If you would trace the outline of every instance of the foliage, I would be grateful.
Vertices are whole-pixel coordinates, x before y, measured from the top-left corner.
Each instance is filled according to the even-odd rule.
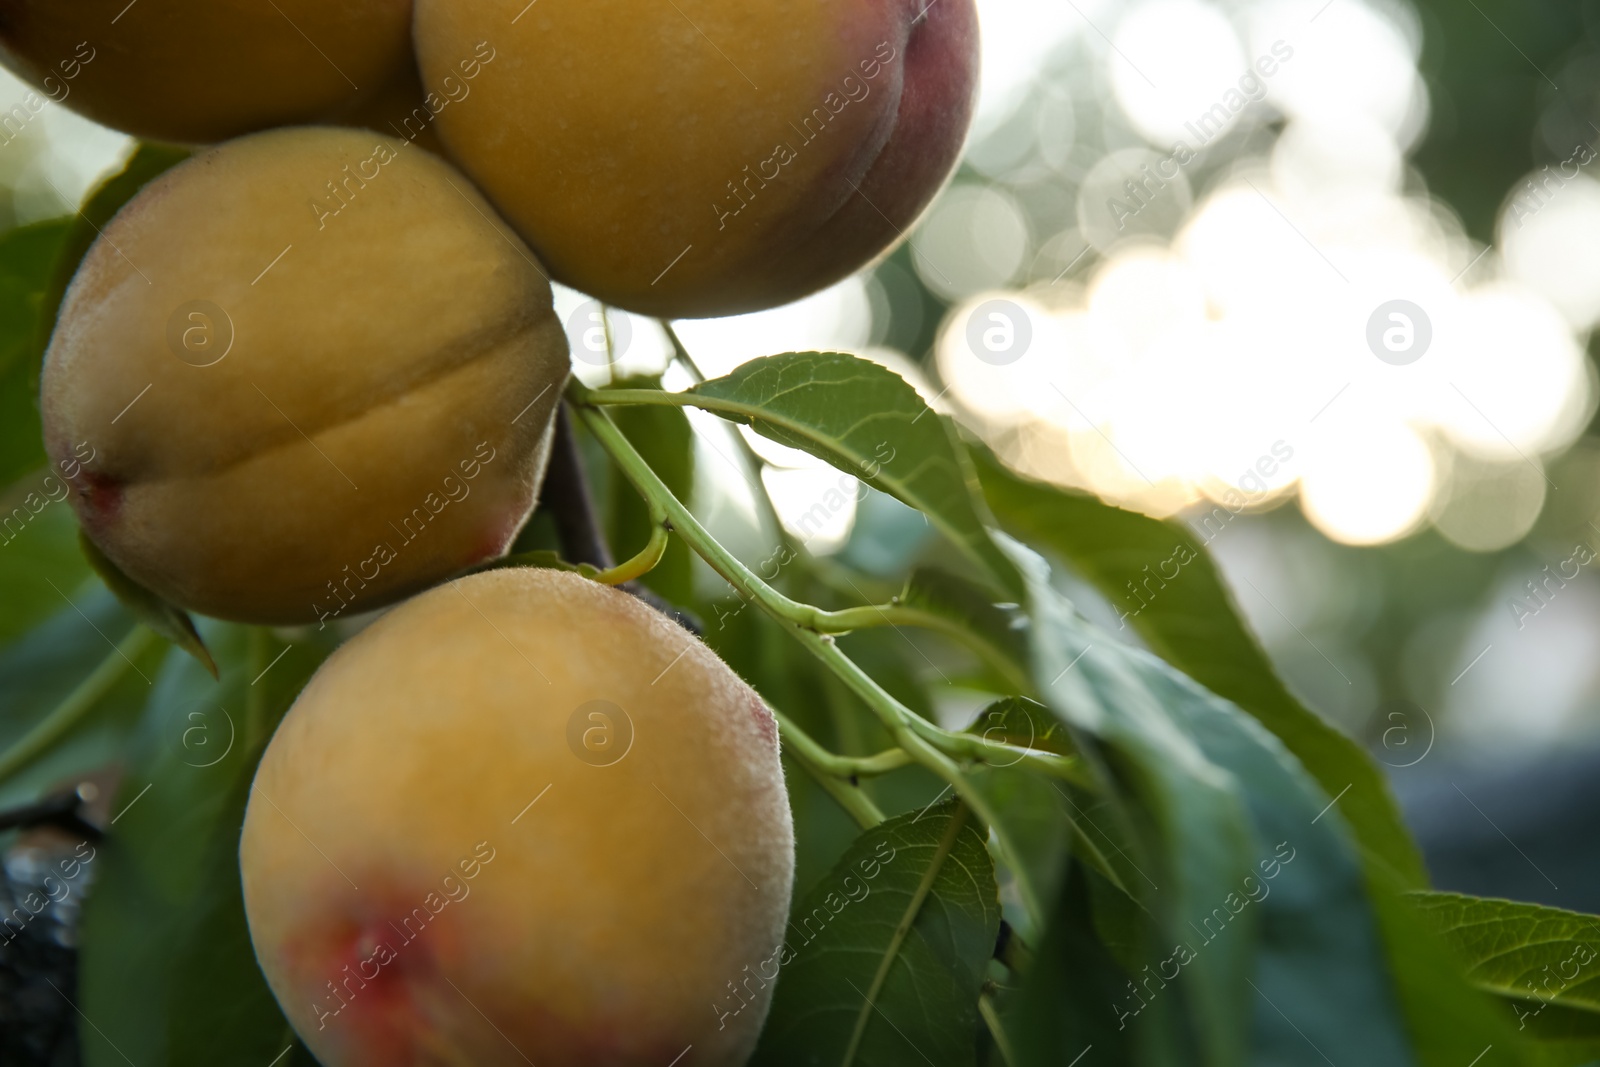
[[[799,875],[794,914],[774,971],[749,980],[777,987],[757,1063],[958,1064],[1087,1064],[1577,1065],[1600,1054],[1597,920],[1525,905],[1433,894],[1381,774],[1363,750],[1301,705],[1274,675],[1200,543],[1191,532],[1019,477],[968,445],[904,380],[880,366],[836,352],[770,355],[677,394],[646,378],[568,391],[614,549],[625,555],[672,533],[665,554],[643,553],[643,584],[706,626],[706,640],[778,710],[795,809]],[[13,804],[110,765],[120,777],[82,928],[83,1045],[88,1063],[306,1062],[256,967],[243,915],[235,848],[261,747],[336,638],[191,620],[78,546],[66,506],[53,500],[0,546],[0,574],[19,591],[0,603],[0,795]],[[869,487],[850,551],[820,559],[769,520],[773,544],[735,555],[696,518],[693,406],[821,458]],[[43,344],[63,281],[88,244],[81,223],[58,219],[0,237],[0,478],[7,501],[25,501],[44,461],[33,398]],[[1126,584],[1178,555],[1183,562],[1110,633],[1087,622],[1064,594],[1063,568],[1116,599]],[[175,156],[145,149],[86,206],[84,222],[105,217]],[[955,683],[988,703],[967,729],[945,729],[933,713]],[[509,565],[565,565],[532,535]],[[755,488],[761,461],[744,454]]]
[[[1587,1063],[1600,1057],[1600,923],[1595,917],[1558,909],[1503,900],[1487,900],[1449,893],[1417,893],[1412,897],[1428,925],[1444,937],[1460,957],[1471,983],[1505,1001],[1516,1017],[1519,1030],[1541,1038],[1541,1063]]]
[[[903,1063],[919,1052],[936,1064],[971,1064],[977,1035],[977,999],[998,932],[1000,912],[992,865],[982,839],[959,804],[951,803],[920,812],[909,812],[861,834],[822,882],[795,905],[778,987],[755,1063],[765,1065],[852,1061],[863,1065]]]
[[[84,916],[80,985],[82,1008],[106,1034],[84,1034],[87,1064],[133,1061],[179,1065],[273,1059],[288,1048],[287,1025],[254,962],[244,918],[237,853],[239,832],[255,766],[273,727],[329,649],[328,643],[309,639],[285,645],[260,630],[216,625],[209,636],[224,671],[218,681],[195,659],[175,647],[160,666],[138,729],[125,745],[126,773],[115,805],[119,822],[99,848],[97,882]]]

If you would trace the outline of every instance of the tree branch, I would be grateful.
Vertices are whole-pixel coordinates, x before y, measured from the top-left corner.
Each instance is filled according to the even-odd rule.
[[[563,402],[557,409],[552,448],[540,504],[549,512],[556,526],[562,557],[572,563],[588,563],[603,571],[616,565],[602,531],[588,487],[581,454],[567,405]]]

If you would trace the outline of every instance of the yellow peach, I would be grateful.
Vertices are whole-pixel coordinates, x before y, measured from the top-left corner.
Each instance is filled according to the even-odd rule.
[[[376,135],[340,129],[300,128],[257,134],[197,155],[149,184],[104,229],[70,285],[42,370],[42,406],[47,450],[73,482],[72,502],[87,535],[129,576],[180,606],[249,623],[306,623],[382,605],[504,552],[533,507],[548,452],[552,415],[568,370],[567,345],[539,264],[460,174],[433,154]]]
[[[211,142],[274,126],[321,120],[367,96],[378,94],[410,63],[410,0],[347,0],[323,4],[310,0],[72,0],[10,0],[0,12],[0,63],[36,87],[38,93],[107,125],[147,139],[195,143]]]
[[[334,654],[313,678],[272,739],[256,775],[241,837],[241,870],[251,938],[271,988],[300,1037],[327,1067],[422,1065],[580,1067],[665,1067],[692,1048],[686,1064],[742,1065],[753,1049],[770,997],[791,895],[793,835],[773,719],[757,695],[698,640],[633,597],[567,573],[514,568],[477,575],[431,590],[389,613]]]
[[[555,279],[629,310],[662,316],[693,317],[749,311],[794,300],[851,274],[905,236],[957,160],[970,119],[977,74],[977,22],[973,0],[683,0],[673,3],[609,0],[526,3],[515,0],[417,0],[415,38],[425,84],[438,87],[477,46],[494,56],[473,84],[471,97],[441,108],[437,131],[448,149],[551,268]]]

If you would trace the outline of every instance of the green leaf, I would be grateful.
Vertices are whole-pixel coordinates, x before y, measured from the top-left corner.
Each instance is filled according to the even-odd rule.
[[[1034,771],[1020,763],[1022,757],[1002,751],[1001,745],[1066,756],[1077,756],[1066,727],[1043,705],[1024,697],[1008,697],[992,703],[979,713],[967,732],[996,747],[990,763],[967,771],[970,782],[986,796],[1009,841],[1014,844],[1027,878],[1044,900],[1053,899],[1063,873],[1069,851],[1120,886],[1120,873],[1085,826],[1074,792],[1066,783]],[[1023,914],[1014,919],[1028,935],[1036,934]]]
[[[206,635],[221,668],[220,684],[187,654],[169,652],[129,752],[128,772],[112,809],[118,813],[96,861],[96,885],[84,908],[80,969],[81,1008],[97,1025],[81,1032],[88,1067],[115,1067],[128,1062],[198,1067],[220,1063],[268,1063],[285,1050],[287,1027],[250,950],[240,895],[237,848],[249,786],[266,739],[303,684],[332,646],[327,636],[285,646],[258,629],[207,622]]]
[[[1104,790],[1121,822],[1133,828],[1138,869],[1155,889],[1130,884],[1160,926],[1166,944],[1148,964],[1160,987],[1106,1006],[1120,1021],[1134,1027],[1152,999],[1183,1004],[1204,1062],[1229,1067],[1244,1063],[1303,1062],[1311,1044],[1332,1062],[1377,1065],[1414,1063],[1357,853],[1337,811],[1280,743],[1251,718],[1152,655],[1117,642],[1084,622],[1051,586],[1044,562],[1018,545],[1013,553],[1030,584],[1029,609],[1034,622],[1032,672],[1038,694],[1079,738],[1079,751],[1101,753]]]
[[[872,577],[900,580],[905,573],[907,561],[919,558],[930,541],[938,536],[923,514],[886,494],[869,488],[858,494],[855,519],[845,543],[832,557],[838,562]]]
[[[1410,903],[1411,894],[1403,891],[1395,881],[1382,876],[1368,877],[1371,897],[1384,932],[1392,972],[1412,1030],[1418,1060],[1429,1067],[1454,1067],[1477,1060],[1477,1067],[1546,1063],[1537,1054],[1537,1047],[1518,1038],[1524,1036],[1510,1026],[1506,1014],[1495,1010],[1493,999],[1468,984],[1460,963],[1444,942],[1430,930]],[[1594,1059],[1594,1054],[1578,1060],[1550,1060],[1564,1066]]]
[[[0,588],[6,591],[0,602],[0,644],[11,641],[66,605],[63,597],[81,585],[91,572],[78,546],[76,519],[65,502],[66,482],[46,476],[18,481],[9,492],[0,493]]]
[[[1588,1041],[1587,1050],[1573,1052],[1578,1063],[1600,1056],[1600,918],[1550,907],[1449,893],[1408,893],[1406,900],[1417,908],[1430,928],[1442,936],[1465,964],[1469,981],[1505,1001],[1520,1025],[1543,1037]]]
[[[1087,1062],[1090,1048],[1097,1061],[1113,1064],[1165,1065],[1193,1062],[1173,1048],[1181,1031],[1175,1015],[1177,998],[1153,998],[1141,1025],[1120,1025],[1115,1013],[1105,1011],[1103,1005],[1125,1001],[1133,976],[1111,950],[1097,926],[1093,898],[1098,891],[1111,891],[1084,868],[1076,867],[1059,897],[1046,939],[1038,946],[1033,965],[1005,1017],[1018,1056],[1012,1067],[1058,1067],[1075,1062]],[[1136,913],[1137,937],[1130,955],[1148,957],[1156,943],[1154,928],[1143,913]]]
[[[1382,772],[1357,743],[1313,713],[1291,695],[1240,618],[1231,595],[1202,544],[1186,528],[1116,508],[1087,495],[1062,490],[1018,477],[981,452],[976,458],[989,503],[1007,531],[1060,557],[1096,585],[1153,651],[1215,693],[1250,713],[1278,737],[1330,796],[1341,795],[1339,809],[1363,847],[1407,888],[1427,886],[1425,869]],[[1139,597],[1129,595],[1129,583],[1143,591]]]
[[[1077,834],[1078,824],[1071,816],[1072,791],[1063,782],[1018,764],[1003,766],[975,766],[966,772],[969,783],[987,799],[999,825],[994,828],[1012,850],[1011,858],[1024,869],[1019,872],[1006,872],[1005,899],[1017,901],[1010,920],[1021,934],[1033,940],[1041,934],[1022,902],[1021,880],[1025,880],[1046,909],[1057,894],[1070,859],[1075,858],[1103,872],[1111,869],[1103,854]]]
[[[1048,707],[1026,697],[1008,697],[992,703],[980,713],[968,730],[989,742],[1039,750],[1066,756],[1075,755],[1075,750],[1063,724],[1052,715]]]
[[[1591,1067],[1600,1062],[1600,1032],[1592,1013],[1556,1004],[1546,1006],[1538,1015],[1531,1015],[1523,1020],[1520,1034],[1526,1041],[1525,1062],[1531,1067]]]
[[[169,1004],[166,1038],[173,1066],[250,1062],[288,1066],[317,1064],[284,1019],[258,966],[244,916],[237,834],[218,834],[197,868],[192,927],[185,933],[182,965],[174,968]],[[243,813],[253,777],[240,776],[223,808]],[[208,1005],[211,1015],[201,1027],[181,1009],[183,1005]],[[213,960],[227,961],[225,966],[213,966]],[[252,758],[259,762],[259,749]]]
[[[80,533],[80,549],[90,565],[114,595],[142,622],[168,641],[191,655],[204,666],[215,679],[219,676],[217,664],[206,647],[187,612],[173,605],[129,577],[100,551],[86,535]]]
[[[0,486],[7,486],[27,472],[43,467],[47,460],[42,442],[38,397],[41,346],[37,338],[53,324],[54,312],[44,310],[56,263],[73,225],[69,219],[53,219],[14,229],[0,236]]]
[[[811,352],[762,357],[746,363],[727,376],[699,384],[684,394],[694,405],[751,428],[767,438],[807,452],[919,510],[1005,590],[1017,596],[1022,589],[1015,569],[988,535],[982,501],[970,463],[947,419],[930,410],[911,385],[884,367],[848,354]]]
[[[782,965],[771,1011],[753,1063],[765,1067],[794,1064],[887,1067],[926,1062],[937,1067],[973,1067],[976,1059],[977,999],[998,935],[1000,912],[992,865],[981,834],[958,804],[900,815],[861,835],[831,872],[796,906],[779,959]],[[731,999],[721,1010],[735,1009],[739,1002]]]
[[[117,649],[137,624],[108,592],[98,586],[72,603],[52,591],[60,610],[0,652],[0,753],[17,768],[0,782],[0,805],[24,804],[80,775],[100,769],[120,757],[150,694],[161,652],[153,649],[124,659]],[[105,681],[93,703],[42,748],[35,744],[33,757],[18,762],[15,747],[70,701],[83,698],[86,680],[98,677]]]
[[[1025,666],[1029,656],[1026,615],[1014,604],[998,605],[984,588],[968,580],[931,567],[922,566],[913,570],[898,598],[899,604],[922,613],[925,626],[964,635],[965,642],[976,650],[1009,688],[1026,689],[1030,685]]]
[[[1159,572],[1147,592],[1159,594],[1129,605],[1127,620],[1157,653],[1240,705],[1270,729],[1316,779],[1360,842],[1368,901],[1384,942],[1394,989],[1413,1035],[1412,1049],[1429,1067],[1447,1067],[1485,1055],[1479,1067],[1519,1061],[1515,1037],[1458,975],[1444,949],[1412,916],[1398,894],[1425,882],[1420,861],[1382,776],[1358,745],[1308,711],[1290,696],[1238,619],[1222,580],[1200,546],[1182,528],[1110,507],[1094,499],[1020,479],[980,455],[980,467],[992,506],[1009,528],[1057,552],[1115,600],[1130,580],[1147,580],[1146,565]],[[1141,879],[1124,876],[1125,884],[1137,891]],[[1181,561],[1178,578],[1171,579],[1172,566]],[[1109,860],[1120,860],[1119,852],[1106,850]]]

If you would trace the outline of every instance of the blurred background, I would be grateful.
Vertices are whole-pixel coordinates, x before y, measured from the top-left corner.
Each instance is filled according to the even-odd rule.
[[[1219,560],[1246,615],[1294,691],[1386,763],[1441,886],[1600,911],[1600,858],[1583,846],[1600,827],[1600,452],[1594,336],[1600,302],[1600,1],[1577,0],[981,0],[985,77],[963,166],[904,247],[872,269],[804,302],[758,315],[681,324],[682,337],[710,375],[762,353],[823,348],[858,352],[896,368],[1016,468],[1129,508],[1189,524]],[[0,228],[66,213],[131,150],[131,142],[51,104],[34,115],[0,114]],[[858,567],[903,549],[907,516],[807,457],[754,437],[784,522],[817,553],[847,553]],[[611,313],[618,365],[608,365],[597,305],[565,290],[557,295],[585,379],[661,371],[670,350],[651,321]],[[699,506],[730,545],[755,535],[754,510],[719,421],[701,420]],[[1140,605],[1132,591],[1121,604],[1081,594],[1084,610],[1111,624]],[[0,73],[0,110],[27,91]]]

